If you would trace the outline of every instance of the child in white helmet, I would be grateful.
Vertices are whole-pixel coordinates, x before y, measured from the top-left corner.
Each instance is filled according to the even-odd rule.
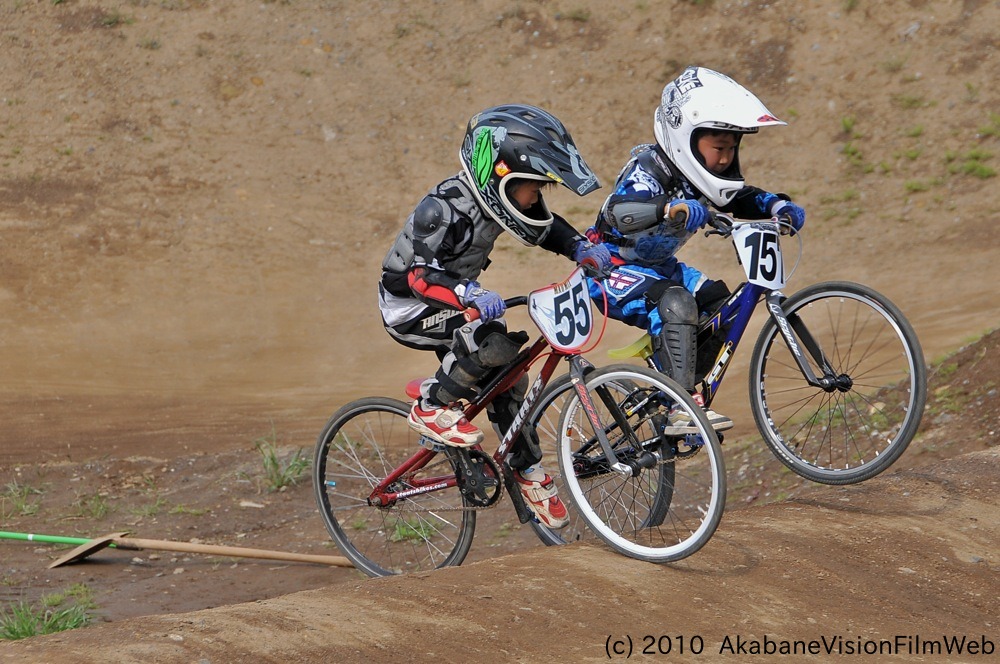
[[[702,407],[705,403],[698,391],[696,329],[700,313],[714,311],[731,294],[724,282],[711,280],[701,272],[675,258],[678,251],[709,219],[709,206],[743,219],[762,219],[777,216],[787,217],[797,232],[805,223],[805,211],[783,194],[775,194],[745,184],[739,161],[739,147],[744,134],[756,133],[760,127],[787,124],[773,116],[757,97],[725,75],[703,67],[689,67],[665,87],[653,121],[656,143],[636,146],[587,237],[609,247],[616,270],[599,284],[591,281],[591,296],[603,303],[602,289],[606,292],[610,316],[647,330],[654,341],[654,358],[662,370],[693,394]],[[668,419],[676,432],[697,432],[684,410],[677,407]],[[734,424],[728,417],[707,409],[708,419],[716,430],[730,429]]]

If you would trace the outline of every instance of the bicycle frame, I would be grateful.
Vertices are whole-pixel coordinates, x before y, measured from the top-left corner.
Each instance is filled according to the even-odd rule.
[[[706,372],[702,384],[702,392],[707,406],[711,404],[721,385],[724,376],[746,331],[753,313],[761,300],[765,301],[768,314],[773,318],[784,340],[803,375],[809,384],[829,392],[836,390],[847,391],[851,388],[850,379],[845,376],[836,376],[824,353],[797,316],[786,317],[782,305],[786,298],[780,290],[771,289],[756,283],[743,282],[713,316],[698,326],[697,337],[699,347],[721,330],[726,330],[725,339],[712,367]],[[653,356],[649,356],[651,367],[659,371],[663,371]],[[806,353],[823,375],[819,378],[807,358]]]
[[[529,348],[522,350],[510,364],[495,370],[492,375],[488,374],[479,393],[465,408],[465,415],[470,421],[478,415],[498,396],[509,390],[527,374],[531,365],[546,352],[550,353],[526,395],[511,425],[504,433],[492,457],[498,468],[504,469],[506,456],[515,443],[544,388],[550,380],[559,362],[564,359],[570,363],[570,373],[580,399],[597,430],[603,432],[604,428],[599,421],[591,396],[585,388],[585,376],[595,368],[582,357],[580,348],[562,350],[546,338],[543,331],[543,336],[538,338]],[[367,500],[370,505],[386,507],[399,499],[456,486],[457,480],[454,474],[418,479],[412,476],[420,470],[438,453],[437,449],[421,447],[417,452],[395,469],[373,489]],[[618,463],[607,437],[602,434],[599,441],[615,468],[623,472],[630,469]],[[405,476],[411,488],[398,492],[388,491],[389,487]],[[527,508],[518,502],[519,495],[509,491],[521,517],[527,515]],[[508,301],[508,306],[526,304],[528,299],[519,297]],[[505,474],[504,480],[510,486],[513,480]],[[473,448],[481,452],[481,445]]]

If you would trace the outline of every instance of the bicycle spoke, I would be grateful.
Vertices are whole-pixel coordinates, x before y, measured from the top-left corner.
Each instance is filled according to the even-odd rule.
[[[800,475],[815,481],[837,484],[861,481],[886,469],[904,450],[916,431],[926,394],[926,374],[918,344],[910,326],[894,306],[869,288],[846,282],[831,282],[808,287],[783,303],[787,316],[794,316],[826,355],[836,379],[831,392],[811,388],[798,370],[788,371],[793,358],[772,320],[764,327],[752,354],[750,378],[751,404],[755,420],[766,442],[783,462]]]
[[[328,530],[342,552],[367,574],[377,576],[430,569],[441,566],[459,564],[468,552],[475,526],[475,513],[466,509],[458,488],[436,488],[399,497],[398,494],[436,485],[454,475],[449,462],[443,457],[414,456],[420,449],[405,420],[410,406],[392,399],[370,398],[350,404],[334,415],[318,441],[313,470],[316,495]],[[404,462],[412,464],[378,495],[372,494]]]

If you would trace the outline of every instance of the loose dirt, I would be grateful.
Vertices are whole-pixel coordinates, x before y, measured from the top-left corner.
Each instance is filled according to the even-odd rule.
[[[81,582],[92,590],[97,626],[0,646],[0,659],[12,661],[312,661],[366,661],[400,652],[414,661],[606,659],[616,640],[631,638],[634,653],[662,634],[653,647],[705,647],[691,662],[735,658],[736,640],[837,640],[840,649],[904,637],[899,661],[968,661],[904,647],[950,634],[997,643],[997,430],[997,327],[996,152],[1000,147],[999,4],[983,0],[846,3],[652,1],[611,6],[595,0],[474,3],[184,0],[115,2],[24,0],[0,6],[0,416],[0,530],[91,537],[125,529],[140,537],[337,555],[316,512],[307,479],[273,491],[258,447],[274,448],[283,462],[307,456],[328,415],[347,400],[376,393],[401,397],[404,382],[433,370],[433,360],[394,344],[381,328],[373,295],[379,262],[412,206],[431,185],[458,170],[457,150],[469,115],[509,99],[544,106],[563,119],[607,187],[633,145],[652,140],[652,113],[664,83],[690,62],[725,71],[754,90],[787,125],[747,139],[742,160],[750,183],[791,194],[809,213],[802,258],[786,292],[829,278],[861,281],[889,295],[912,321],[932,369],[931,397],[920,434],[891,472],[857,487],[819,487],[797,480],[762,448],[745,403],[746,349],[715,404],[739,423],[726,444],[732,494],[721,528],[703,552],[677,564],[651,567],[590,545],[543,549],[504,504],[486,515],[464,567],[399,579],[369,580],[350,569],[151,552],[104,551],[79,565],[46,570],[63,548],[0,540],[0,602],[33,601]],[[566,261],[503,240],[485,285],[512,296],[565,276]],[[741,279],[730,248],[711,238],[687,246],[684,259],[733,285]],[[550,204],[582,229],[593,219],[607,189],[585,200],[555,193]],[[613,322],[592,359],[636,334]]]

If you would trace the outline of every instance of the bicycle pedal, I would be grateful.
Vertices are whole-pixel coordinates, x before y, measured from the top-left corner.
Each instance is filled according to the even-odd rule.
[[[421,435],[418,441],[418,444],[434,452],[440,452],[445,451],[447,446],[425,435]]]
[[[455,470],[458,489],[469,503],[476,507],[490,507],[500,498],[501,488],[496,476],[500,471],[492,459],[482,451],[474,450],[460,449],[449,447],[446,452]]]

